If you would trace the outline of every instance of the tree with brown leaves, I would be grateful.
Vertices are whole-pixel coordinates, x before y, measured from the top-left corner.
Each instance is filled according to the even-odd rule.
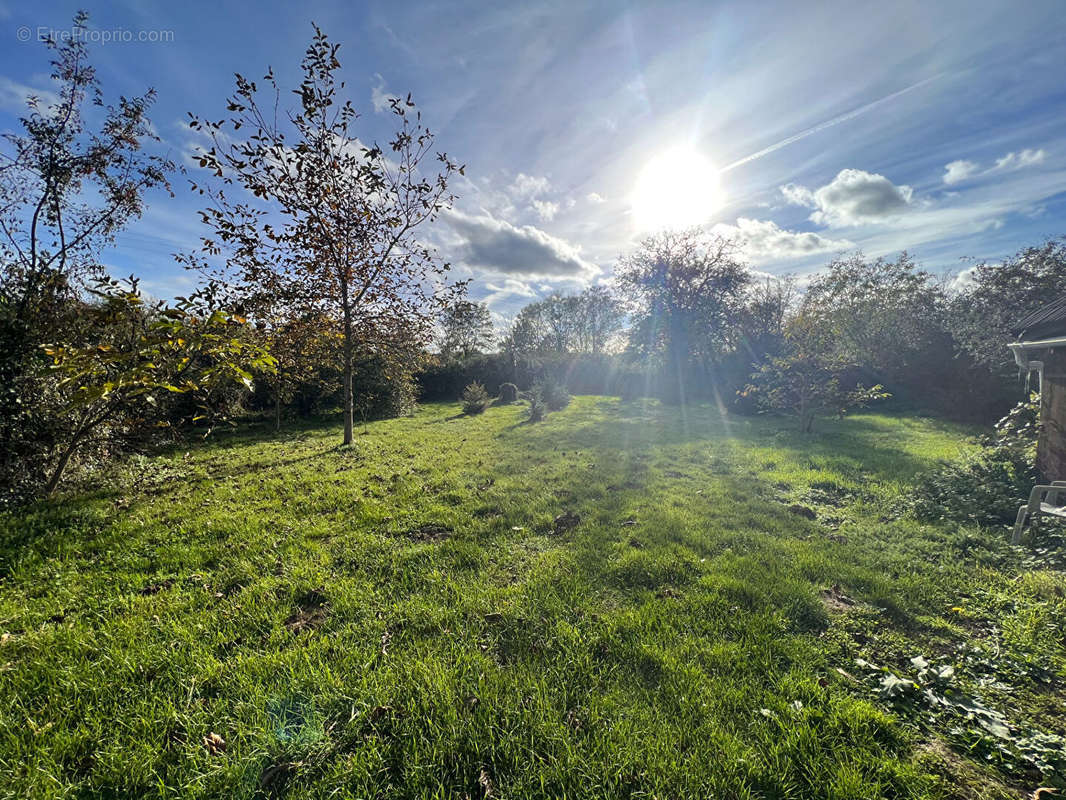
[[[247,300],[246,312],[255,317],[284,308],[300,313],[323,312],[338,322],[343,338],[344,444],[353,442],[353,363],[357,352],[372,352],[401,370],[411,342],[427,343],[436,311],[449,301],[457,285],[447,283],[448,266],[415,234],[455,200],[447,185],[464,168],[434,148],[434,138],[409,97],[389,103],[397,129],[386,147],[365,144],[353,133],[358,114],[350,101],[342,101],[338,48],[318,27],[301,63],[303,77],[295,110],[281,111],[281,90],[272,69],[265,76],[266,91],[239,74],[226,119],[216,122],[192,116],[191,128],[206,134],[211,143],[198,162],[218,180],[193,186],[212,201],[201,217],[212,233],[203,239],[203,254],[184,259],[188,265],[223,273],[235,294]],[[211,265],[218,256],[226,259],[223,268]]]

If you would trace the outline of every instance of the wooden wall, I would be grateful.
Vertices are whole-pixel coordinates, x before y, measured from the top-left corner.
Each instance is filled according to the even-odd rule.
[[[1066,350],[1061,349],[1041,352],[1044,363],[1043,385],[1041,400],[1040,428],[1037,451],[1037,465],[1046,480],[1066,480]]]

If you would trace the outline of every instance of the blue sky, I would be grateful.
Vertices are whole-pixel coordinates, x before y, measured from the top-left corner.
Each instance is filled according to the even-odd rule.
[[[367,140],[386,137],[388,116],[377,111],[386,95],[413,93],[444,149],[468,166],[457,209],[428,234],[503,321],[522,305],[555,290],[567,291],[608,279],[617,257],[632,247],[644,223],[632,209],[683,198],[702,223],[740,238],[752,268],[774,274],[809,274],[844,249],[883,255],[907,249],[928,269],[960,272],[973,259],[994,259],[1066,231],[1066,41],[1062,0],[938,2],[505,3],[373,2],[339,3],[22,3],[0,2],[0,130],[13,130],[26,92],[48,90],[47,55],[33,40],[43,29],[65,30],[79,4],[90,12],[92,28],[168,40],[95,43],[90,49],[108,98],[155,88],[160,96],[151,116],[172,157],[182,161],[198,141],[183,124],[189,111],[220,119],[237,71],[257,77],[270,65],[284,78],[293,78],[314,21],[339,43],[350,97],[362,111],[358,135]],[[142,274],[150,291],[164,297],[187,290],[192,277],[174,264],[172,253],[195,248],[200,227],[186,177],[175,176],[175,199],[160,193],[105,259],[117,274]],[[666,159],[665,152],[714,166],[718,187]],[[650,173],[658,194],[636,196]]]

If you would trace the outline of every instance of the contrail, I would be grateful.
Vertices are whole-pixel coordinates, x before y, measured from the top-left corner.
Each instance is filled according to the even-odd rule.
[[[941,75],[936,75],[904,88],[850,111],[788,137],[755,153],[740,159],[722,168],[719,172],[725,172],[774,152],[784,147],[829,128],[859,116],[884,103],[888,102],[941,77]]]

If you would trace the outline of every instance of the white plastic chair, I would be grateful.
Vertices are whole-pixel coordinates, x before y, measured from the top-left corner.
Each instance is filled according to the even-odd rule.
[[[1066,518],[1066,481],[1054,481],[1049,484],[1034,486],[1027,504],[1020,506],[1013,531],[1012,544],[1018,544],[1025,527],[1034,523],[1039,515],[1043,514],[1062,518]]]

